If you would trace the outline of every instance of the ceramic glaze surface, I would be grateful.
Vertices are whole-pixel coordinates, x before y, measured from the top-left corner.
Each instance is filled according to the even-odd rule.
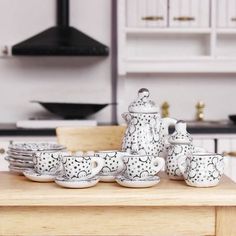
[[[171,145],[168,149],[168,154],[166,160],[166,171],[168,176],[172,179],[180,179],[180,180],[184,179],[182,174],[178,166],[178,158],[182,155],[186,155],[190,152],[191,148],[192,147],[188,144],[178,144],[174,145]]]
[[[69,188],[79,189],[92,187],[96,185],[99,181],[99,176],[95,176],[91,178],[85,179],[68,180],[66,176],[62,176],[60,177],[56,177],[55,182],[57,184],[62,187]]]
[[[209,154],[211,153],[202,154],[198,153],[200,154],[190,154],[186,157],[181,157],[178,162],[181,171],[187,184],[192,186],[201,187],[205,187],[214,186],[218,184],[223,174],[224,166],[224,158],[222,155],[218,154]]]
[[[139,155],[132,155],[128,156],[124,156],[123,160],[124,162],[124,170],[121,174],[126,178],[133,180],[141,180],[149,178],[157,174],[163,167],[165,162],[164,159],[155,156]]]
[[[36,152],[33,158],[34,168],[37,173],[42,174],[55,174],[59,169],[61,165],[61,159],[62,153],[60,152],[53,152],[55,153],[47,152]]]
[[[117,176],[116,178],[116,182],[120,185],[124,187],[135,188],[146,188],[151,187],[159,183],[160,182],[160,178],[158,176],[154,176],[147,179],[141,180],[131,180],[122,176]]]
[[[36,172],[33,170],[28,170],[23,172],[24,176],[30,180],[37,182],[53,182],[55,180],[56,176],[57,175],[50,175],[40,174]]]
[[[103,159],[104,161],[104,165],[100,172],[101,175],[115,175],[119,173],[123,170],[123,163],[122,159],[125,154],[125,152],[115,151],[103,151],[95,153],[95,156]]]
[[[52,150],[61,150],[65,148],[64,146],[54,143],[44,143],[40,142],[42,143],[18,143],[10,144],[9,146],[9,150],[19,152],[30,152]]]
[[[182,155],[186,156],[188,153],[192,152],[194,148],[192,144],[192,140],[193,140],[191,136],[187,131],[187,126],[185,122],[183,121],[178,121],[175,125],[175,129],[174,133],[170,136],[168,140],[170,144],[168,148],[168,152],[166,160],[166,171],[170,179],[182,180],[183,176],[178,166],[178,158]]]
[[[149,100],[149,91],[146,89],[140,89],[137,100],[132,103],[129,107],[129,113],[123,113],[122,116],[127,123],[127,128],[123,139],[122,146],[122,150],[130,153],[148,155],[155,155],[164,157],[166,154],[166,146],[168,134],[168,126],[176,123],[176,120],[168,118],[161,119],[158,109],[153,101]]]
[[[65,176],[70,180],[77,179],[85,179],[90,178],[96,175],[100,172],[103,167],[104,163],[104,160],[100,158],[96,157],[84,156],[64,156],[62,157],[63,161],[62,162],[64,169]]]

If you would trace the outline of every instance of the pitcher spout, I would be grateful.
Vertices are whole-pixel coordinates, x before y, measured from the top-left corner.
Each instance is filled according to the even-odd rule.
[[[124,120],[125,120],[128,125],[129,121],[130,123],[131,117],[129,112],[123,112],[125,113],[121,113],[123,114],[121,115]]]

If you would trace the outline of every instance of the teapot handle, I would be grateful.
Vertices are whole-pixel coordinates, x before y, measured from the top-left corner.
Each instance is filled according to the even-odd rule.
[[[162,118],[162,121],[166,129],[166,135],[169,135],[169,133],[168,129],[170,125],[175,125],[177,122],[177,120],[172,118],[166,117],[167,118]]]

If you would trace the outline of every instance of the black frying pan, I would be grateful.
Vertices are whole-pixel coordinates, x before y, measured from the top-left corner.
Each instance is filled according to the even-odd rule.
[[[236,115],[229,115],[229,119],[235,124],[236,124]]]
[[[38,103],[44,107],[46,109],[52,113],[64,118],[65,119],[83,119],[90,115],[91,115],[106,107],[108,105],[110,105],[108,103],[104,104],[81,103],[69,103],[51,102],[32,101],[30,102]]]

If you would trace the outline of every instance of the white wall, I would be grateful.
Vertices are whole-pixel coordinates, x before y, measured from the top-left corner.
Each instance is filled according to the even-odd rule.
[[[30,100],[56,101],[79,102],[95,102],[102,103],[111,102],[111,63],[110,56],[103,58],[73,58],[69,57],[59,58],[52,58],[46,57],[42,58],[28,57],[24,58],[20,57],[0,58],[0,110],[1,108],[0,122],[13,122],[22,119],[26,119],[35,115],[44,114],[44,109],[38,105],[29,103]],[[0,45],[12,45],[33,35],[55,24],[55,0],[0,0]],[[71,25],[78,28],[106,45],[111,46],[110,38],[111,20],[111,0],[71,0]],[[111,118],[111,108],[106,108],[97,114],[98,121],[109,122]]]
[[[45,111],[36,104],[30,104],[28,100],[61,101],[88,102],[109,102],[111,98],[111,64],[110,57],[101,59],[83,58],[36,58],[32,57],[24,58],[13,58],[0,59],[0,107],[1,111],[0,122],[8,122],[26,118]],[[119,79],[118,100],[119,104],[118,117],[121,122],[120,114],[127,109],[128,104],[136,97],[137,90],[142,87],[148,87],[151,91],[153,99],[159,104],[166,100],[170,103],[171,116],[181,119],[193,119],[195,114],[195,105],[198,100],[203,100],[206,104],[206,119],[225,119],[229,113],[236,113],[235,101],[236,75],[199,74],[195,75],[184,74],[136,75],[132,74]],[[0,0],[0,45],[7,44],[11,45],[53,25],[55,21],[55,0]],[[109,46],[111,45],[111,0],[71,0],[71,24],[75,26]],[[105,122],[110,121],[111,117],[110,108],[106,108],[98,114],[98,120]]]
[[[195,105],[200,99],[206,103],[205,114],[207,120],[227,119],[228,114],[236,114],[236,74],[197,74],[193,75],[187,74],[165,74],[147,75],[149,74],[136,75],[132,74],[125,77],[119,77],[119,102],[120,104],[118,114],[126,110],[129,103],[136,98],[138,89],[144,87],[146,87],[150,89],[152,99],[160,106],[166,100],[170,105],[170,116],[180,119],[191,120],[195,118]],[[119,117],[119,121],[123,123],[122,118]]]

